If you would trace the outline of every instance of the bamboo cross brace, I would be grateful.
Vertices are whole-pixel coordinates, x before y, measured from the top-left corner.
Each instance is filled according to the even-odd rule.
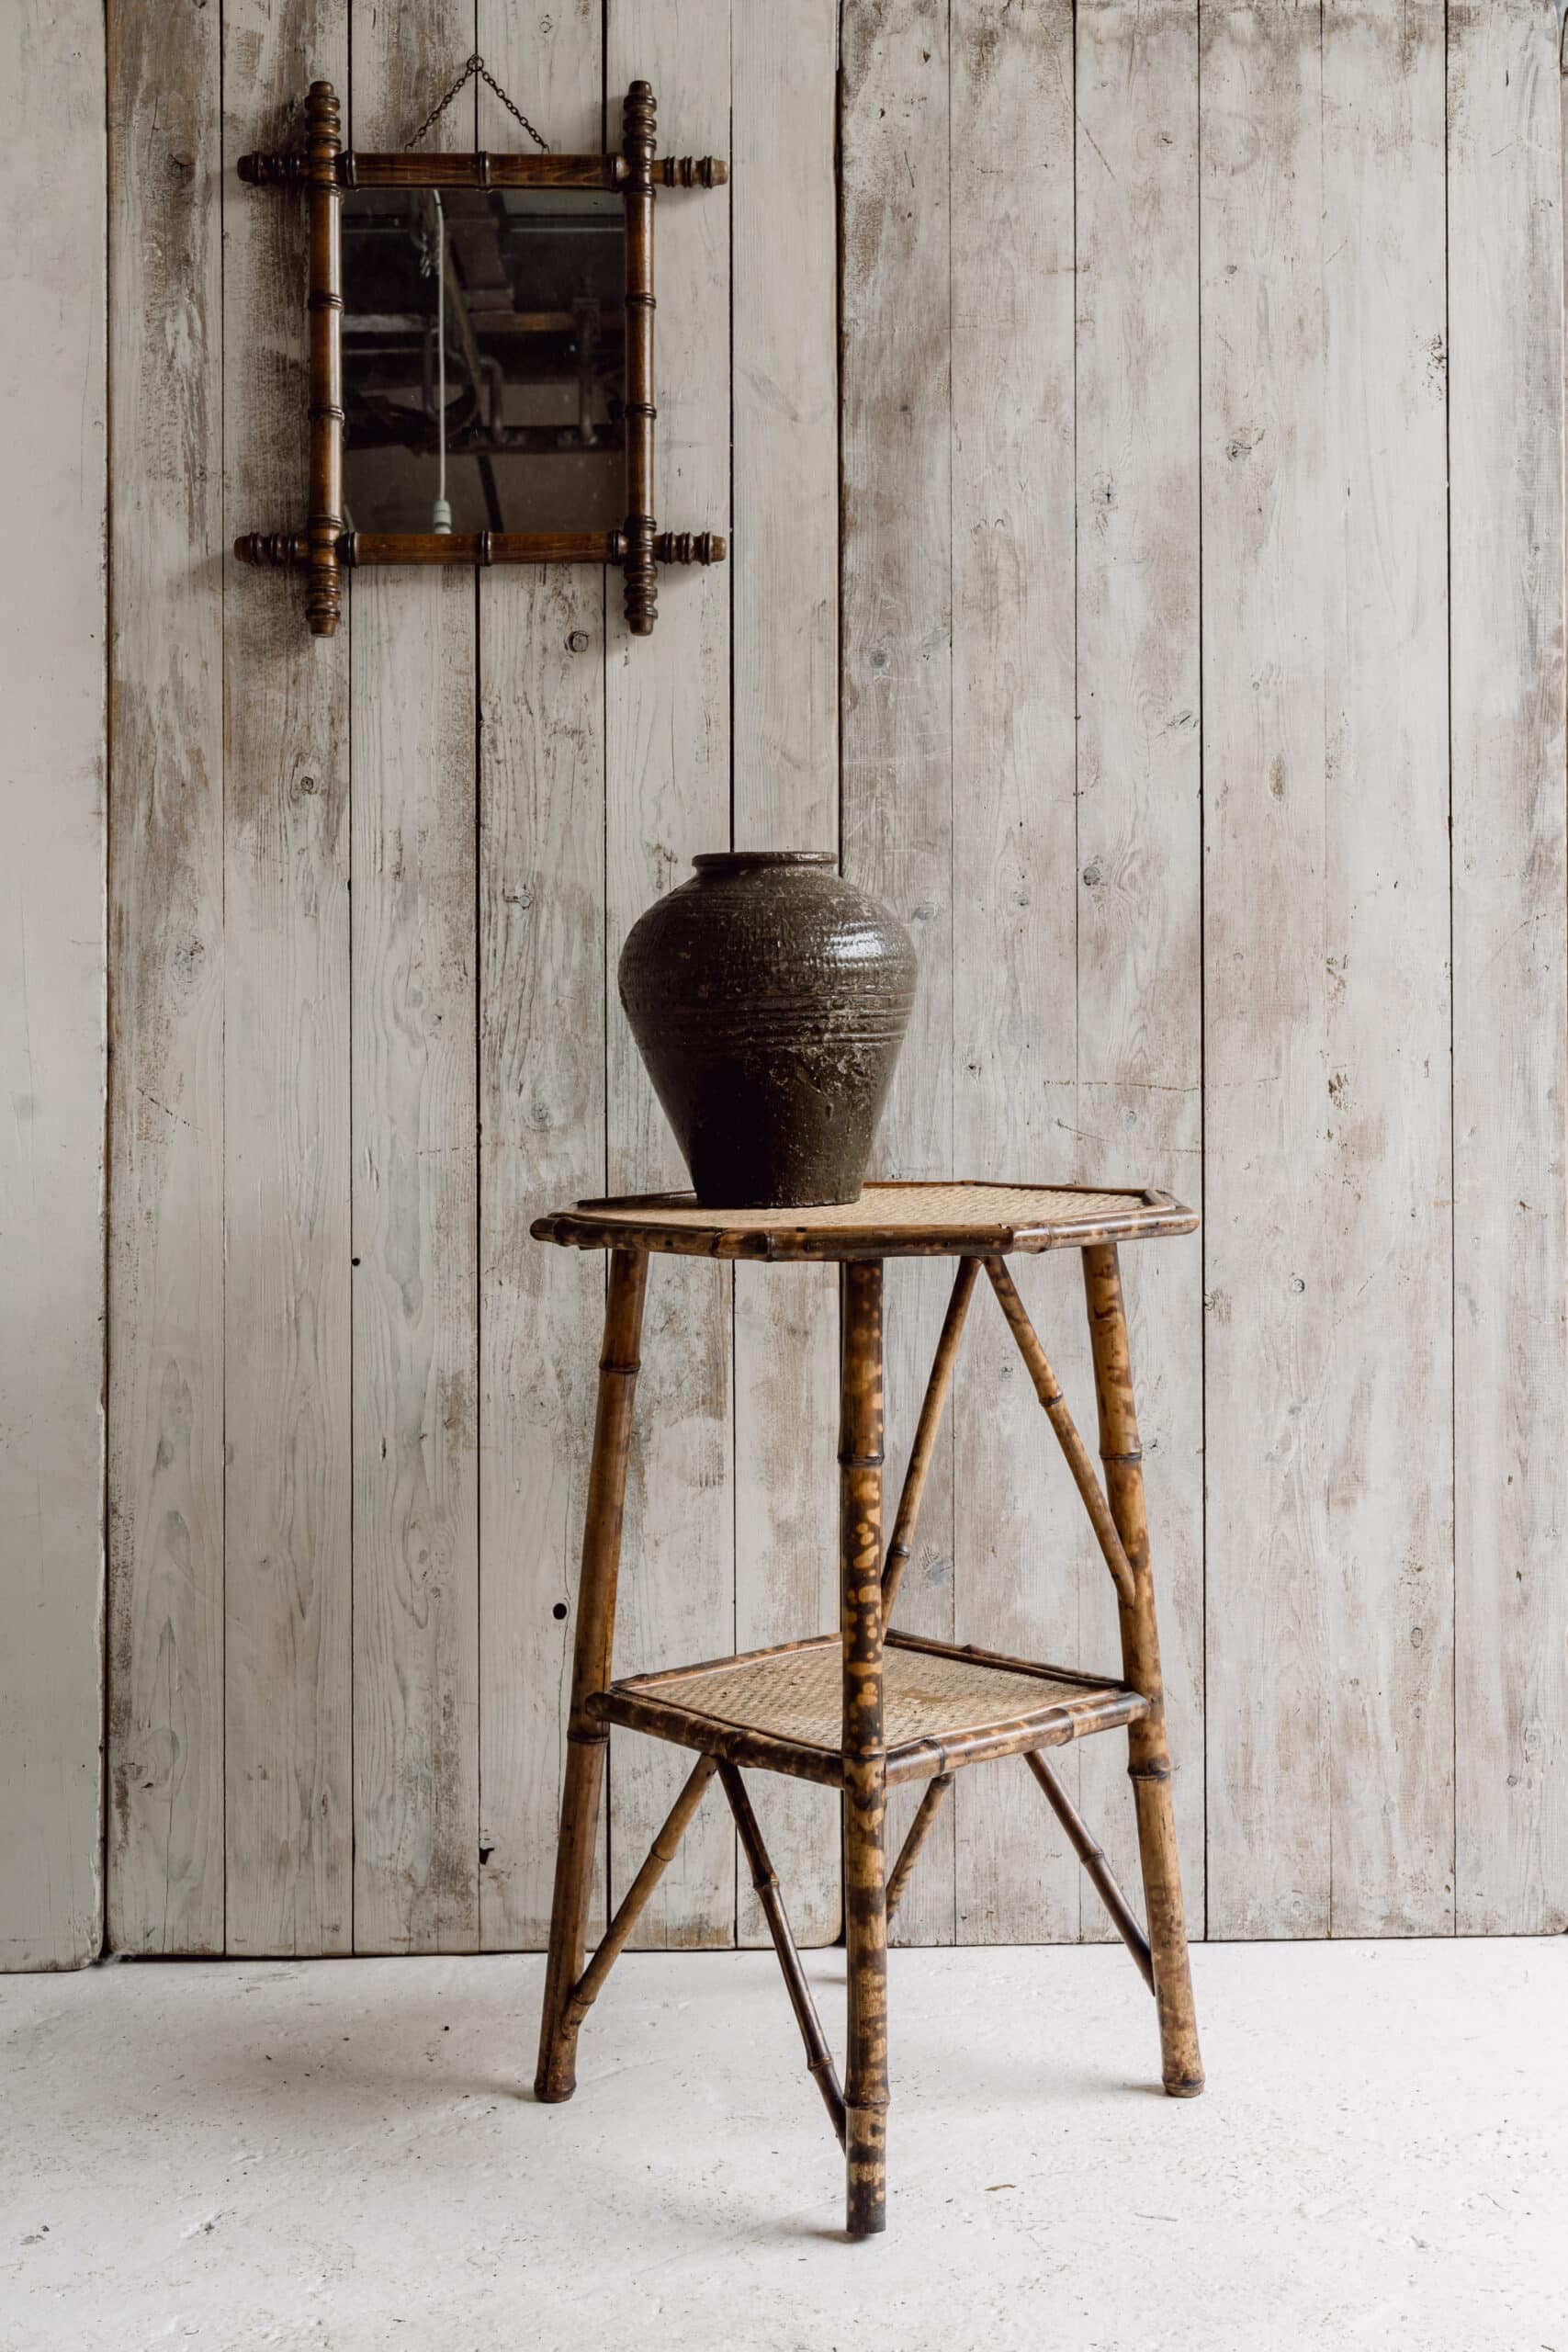
[[[1055,1769],[1039,1751],[1025,1752],[1025,1760],[1049,1802],[1115,1928],[1124,1941],[1151,1993],[1155,1990],[1154,1964],[1149,1944],[1108,1864],[1105,1855],[1074,1805]]]
[[[784,1911],[779,1886],[741,1776],[735,1765],[724,1760],[716,1766],[734,1815],[739,1838],[772,1937],[806,2050],[809,2072],[816,2080],[840,2145],[846,2141],[845,2103],[835,2066]]]
[[[1002,1258],[989,1256],[984,1261],[989,1279],[1049,1420],[1062,1448],[1122,1602],[1130,1610],[1135,1603],[1134,1573],[1099,1477],[1066,1404],[1053,1370]]]
[[[593,1955],[568,1998],[564,2020],[566,2029],[575,2033],[598,1995],[659,1881],[677,1851],[682,1837],[717,1767],[717,1759],[704,1753],[698,1758]]]
[[[976,1277],[978,1261],[973,1257],[962,1257],[959,1262],[923,1400],[882,1575],[883,1625],[889,1623],[893,1604],[910,1554],[928,1475],[950,1386],[967,1310]]]
[[[886,1892],[886,1916],[890,1922],[903,1894],[944,1799],[953,1783],[953,1773],[941,1773],[929,1782],[887,1882]]]

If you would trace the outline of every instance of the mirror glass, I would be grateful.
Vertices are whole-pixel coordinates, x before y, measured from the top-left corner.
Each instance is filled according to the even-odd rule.
[[[429,533],[441,527],[443,496],[455,533],[613,530],[624,520],[624,203],[614,192],[532,188],[485,190],[374,189],[346,191],[342,207],[344,505],[347,527],[369,533]]]

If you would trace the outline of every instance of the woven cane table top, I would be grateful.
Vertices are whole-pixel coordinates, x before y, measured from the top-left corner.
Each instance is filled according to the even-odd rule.
[[[1102,1678],[958,1649],[891,1632],[884,1654],[884,1709],[889,1779],[919,1777],[952,1764],[1122,1724],[1146,1712],[1138,1695]],[[757,1735],[795,1756],[765,1759],[818,1779],[837,1779],[841,1740],[842,1670],[840,1639],[829,1637],[617,1682],[593,1706],[603,1716],[697,1747],[724,1753],[728,1736]]]
[[[1197,1227],[1197,1216],[1167,1193],[1136,1188],[1025,1185],[957,1180],[867,1184],[854,1204],[807,1208],[714,1210],[698,1207],[692,1193],[677,1192],[586,1202],[538,1219],[531,1228],[536,1238],[584,1249],[623,1248],[730,1259],[836,1260],[917,1255],[1003,1254],[1189,1233]]]

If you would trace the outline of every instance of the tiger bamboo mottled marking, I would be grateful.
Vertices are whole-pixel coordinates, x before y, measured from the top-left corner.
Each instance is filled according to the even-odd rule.
[[[719,1766],[716,1758],[701,1754],[596,1950],[570,1995],[562,2018],[566,2031],[574,2035],[598,1995],[655,1887],[677,1852],[684,1831]]]
[[[1197,1216],[1166,1193],[1068,1184],[1024,1187],[971,1180],[931,1183],[918,1179],[869,1182],[852,1207],[798,1213],[799,1222],[761,1211],[699,1211],[689,1193],[588,1200],[534,1222],[533,1238],[590,1250],[622,1246],[689,1256],[774,1262],[960,1255],[997,1256],[1186,1234],[1196,1230]],[[1028,1192],[1040,1195],[1038,1214],[998,1209],[996,1198]]]
[[[717,1767],[732,1811],[755,1891],[771,1933],[806,2050],[808,2069],[817,2084],[840,2143],[846,2143],[846,2106],[834,2063],[795,1943],[777,1880],[739,1771],[727,1761]]]
[[[310,346],[310,415],[307,616],[311,634],[330,636],[337,631],[341,608],[341,571],[337,544],[343,530],[343,430],[341,197],[336,169],[341,150],[339,101],[331,84],[319,80],[311,84],[305,107],[309,131],[310,247],[309,333]]]
[[[724,1685],[729,1669],[788,1662],[816,1653],[838,1671],[842,1648],[838,1636],[819,1636],[737,1657],[626,1678],[590,1699],[590,1712],[596,1719],[754,1767],[840,1789],[845,1783],[844,1762],[836,1730],[832,1741],[779,1721],[792,1711],[764,1674],[762,1694],[749,1700]],[[931,1778],[953,1767],[1043,1747],[1063,1746],[1096,1731],[1119,1727],[1145,1710],[1138,1693],[1109,1679],[891,1632],[885,1636],[885,1654],[921,1654],[998,1675],[1032,1677],[1056,1688],[1033,1710],[976,1714],[976,1692],[951,1706],[957,1722],[946,1722],[940,1700],[926,1708],[936,1727],[885,1744],[884,1776],[886,1786]]]
[[[1133,1781],[1160,2032],[1165,2089],[1173,2097],[1197,2096],[1204,2082],[1191,1987],[1174,1813],[1141,1453],[1128,1338],[1117,1251],[1111,1244],[1084,1250],[1083,1271],[1095,1367],[1100,1452],[1111,1510],[1133,1572],[1133,1594],[1119,1597],[1124,1679],[1147,1702],[1147,1712],[1129,1725],[1129,1775]]]
[[[849,1237],[840,1278],[840,1628],[832,1634],[607,1681],[636,1344],[649,1249],[667,1245],[669,1194],[619,1203],[584,1551],[569,1764],[537,2086],[541,2099],[571,2095],[577,2029],[678,1845],[714,1770],[720,1774],[818,2086],[845,2150],[847,2232],[859,2238],[885,2229],[887,2064],[886,1932],[960,1765],[1021,1752],[1156,2001],[1166,2091],[1189,2098],[1203,2087],[1188,1965],[1136,1419],[1116,1247],[1081,1246],[1099,1409],[1103,1488],[1063,1402],[1053,1371],[1000,1257],[984,1252],[986,1269],[1102,1544],[1118,1591],[1123,1665],[1121,1681],[886,1629],[883,1521],[884,1435],[883,1260],[863,1254],[864,1232],[875,1228],[902,1255],[952,1254],[961,1260],[922,1408],[897,1528],[907,1552],[980,1255],[913,1215],[908,1186],[904,1215],[882,1225],[874,1207]],[[740,1769],[743,1764],[814,1781],[841,1792],[849,2055],[841,2092]],[[697,1761],[589,1967],[582,1969],[582,1932],[604,1742],[613,1722],[699,1752]],[[1098,1730],[1126,1726],[1149,1928],[1145,1938],[1100,1847],[1041,1751]],[[885,1856],[886,1789],[898,1779],[928,1781],[889,1879]],[[1167,1196],[1124,1195],[1156,1209],[1161,1230],[1189,1230],[1190,1215]],[[540,1218],[535,1233],[567,1246],[589,1246],[566,1216]],[[750,1229],[766,1245],[781,1227],[766,1217]]]
[[[943,1771],[931,1781],[916,1812],[886,1884],[886,1909],[888,1920],[892,1918],[946,1796],[953,1785],[953,1773]]]
[[[633,81],[624,101],[621,153],[599,155],[384,153],[343,152],[339,99],[330,82],[312,82],[306,102],[309,144],[304,154],[252,152],[238,157],[238,176],[252,187],[308,191],[310,224],[309,310],[310,362],[309,516],[305,531],[246,532],[232,542],[237,560],[264,569],[306,568],[306,612],[312,634],[332,636],[339,626],[344,570],[368,564],[618,563],[624,568],[626,624],[635,636],[650,634],[656,616],[658,562],[708,564],[725,560],[726,538],[716,531],[658,533],[654,514],[654,207],[656,187],[710,190],[728,185],[728,164],[715,156],[657,158],[657,101],[648,81]],[[419,188],[573,187],[617,190],[625,204],[626,483],[627,513],[618,531],[578,534],[357,535],[346,532],[342,513],[344,401],[342,361],[343,277],[341,209],[344,190],[377,187]]]
[[[950,1388],[964,1323],[978,1269],[978,1261],[972,1256],[960,1259],[920,1411],[884,1567],[882,1604],[885,1625],[890,1620],[899,1584],[910,1557],[925,1487]]]
[[[592,1888],[594,1846],[608,1732],[589,1711],[588,1701],[609,1679],[626,1483],[648,1263],[644,1254],[619,1250],[612,1257],[583,1542],[566,1768],[536,2092],[543,2102],[570,2098],[575,2086],[576,2023],[568,2017],[572,1991],[582,1973],[586,1917]]]
[[[1052,1806],[1074,1850],[1150,1989],[1155,1990],[1154,1967],[1148,1942],[1110,1868],[1103,1851],[1089,1831],[1055,1770],[1041,1753],[1025,1751],[1025,1761]]]
[[[1134,1598],[1133,1572],[1111,1508],[1060,1390],[1058,1383],[1006,1266],[999,1258],[987,1260],[987,1271],[1048,1419],[1070,1469],[1123,1607]]]
[[[888,2103],[886,2027],[886,1930],[884,1874],[885,1753],[883,1686],[882,1534],[883,1394],[882,1264],[861,1261],[845,1266],[841,1296],[840,1539],[843,1694],[844,1860],[849,2022],[846,2081],[847,2228],[854,2237],[874,2233],[886,2227],[886,2113]]]

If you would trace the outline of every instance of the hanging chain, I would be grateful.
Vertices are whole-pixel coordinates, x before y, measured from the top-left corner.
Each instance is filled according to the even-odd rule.
[[[548,153],[547,143],[487,69],[482,56],[476,52],[468,57],[461,73],[406,143],[406,152],[418,146],[434,124],[470,80],[476,76],[486,84],[541,151]]]

